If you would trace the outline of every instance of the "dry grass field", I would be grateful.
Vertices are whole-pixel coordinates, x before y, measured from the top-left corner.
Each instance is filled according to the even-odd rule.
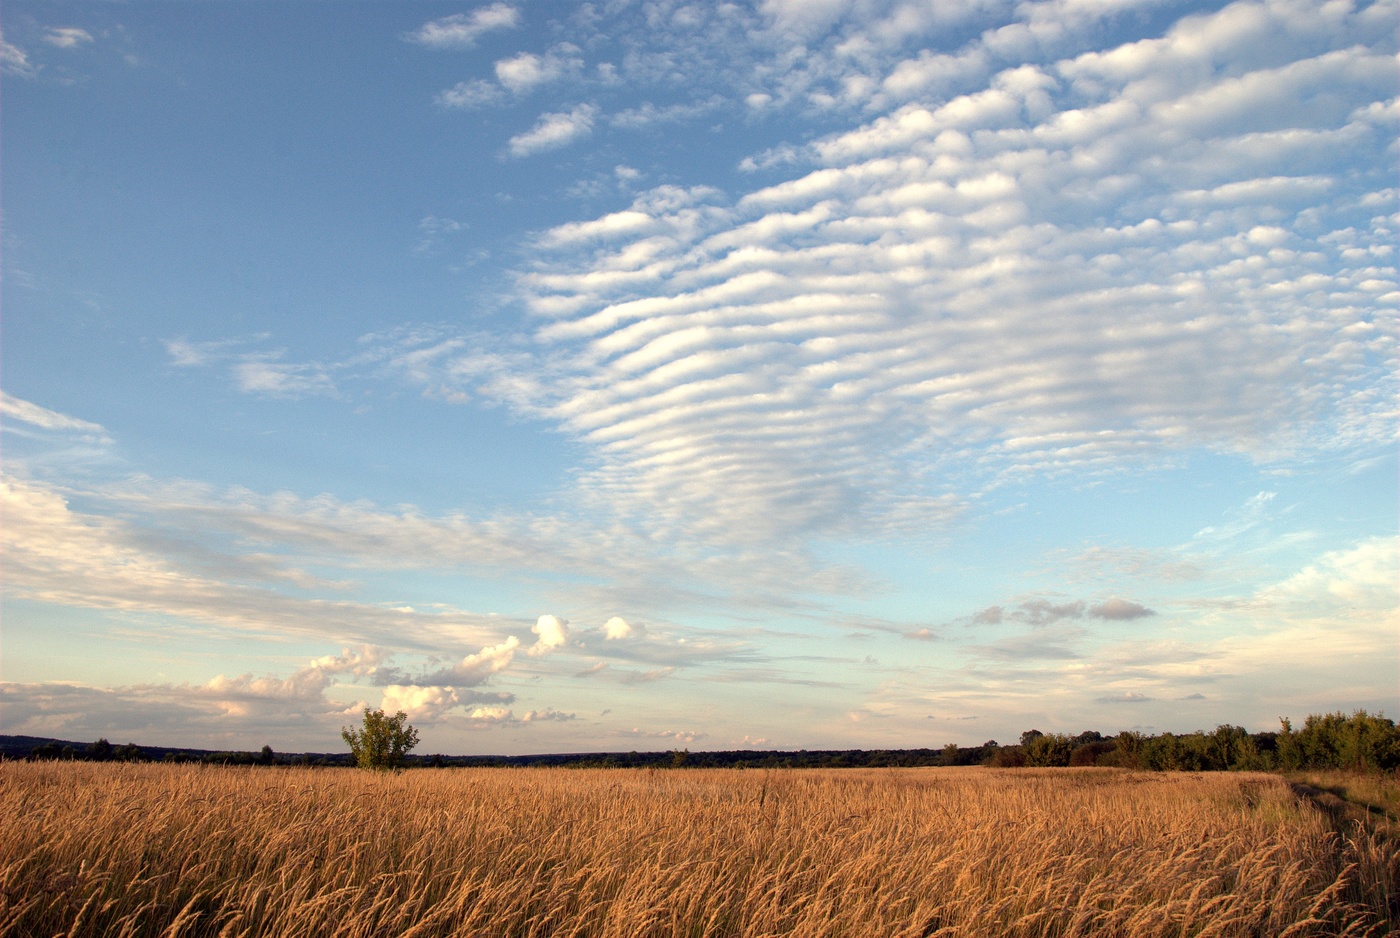
[[[7,936],[96,935],[550,935],[1328,936],[1392,934],[1396,925],[1397,848],[1386,823],[1371,831],[1318,809],[1282,778],[1259,774],[1151,775],[1105,769],[642,770],[468,769],[379,774],[351,770],[56,763],[0,764],[0,934]]]

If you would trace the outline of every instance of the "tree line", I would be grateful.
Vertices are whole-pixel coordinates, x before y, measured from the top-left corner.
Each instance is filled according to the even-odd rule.
[[[1151,771],[1210,771],[1243,770],[1284,771],[1327,769],[1389,771],[1400,768],[1400,731],[1393,720],[1361,710],[1351,713],[1310,714],[1299,729],[1283,718],[1279,731],[1254,733],[1226,723],[1209,732],[1148,734],[1126,731],[1110,737],[1093,731],[1072,735],[1027,730],[1015,744],[1002,745],[992,739],[981,746],[876,750],[757,751],[753,750],[550,754],[519,756],[486,756],[412,755],[404,748],[394,751],[394,765],[411,768],[540,766],[642,768],[736,767],[753,768],[813,768],[982,765],[1003,768],[1081,766],[1108,766]],[[113,745],[104,738],[86,745],[49,741],[10,754],[36,760],[196,762],[241,765],[368,765],[364,738],[348,731],[360,748],[356,753],[276,753],[267,745],[259,752],[144,749],[133,744]],[[404,724],[394,728],[407,734],[414,729]]]

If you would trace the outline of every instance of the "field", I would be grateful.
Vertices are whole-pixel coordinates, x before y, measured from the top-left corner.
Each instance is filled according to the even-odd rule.
[[[1397,923],[1397,848],[1388,820],[1359,822],[1319,808],[1287,780],[1259,773],[1147,774],[1108,769],[612,770],[531,769],[421,770],[392,774],[329,769],[51,763],[0,763],[0,935],[568,935],[1311,936],[1391,934]]]

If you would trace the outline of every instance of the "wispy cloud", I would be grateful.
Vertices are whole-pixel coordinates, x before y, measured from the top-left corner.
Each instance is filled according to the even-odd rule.
[[[28,54],[25,50],[5,40],[0,37],[0,73],[22,78],[32,78],[38,73],[40,66],[30,61]]]
[[[53,46],[64,49],[70,49],[94,42],[92,35],[83,29],[75,27],[55,27],[47,30],[44,36],[44,41]]]
[[[96,423],[60,413],[0,391],[0,416],[11,421],[17,421],[44,430],[78,434],[96,442],[111,443],[110,438],[105,428]]]

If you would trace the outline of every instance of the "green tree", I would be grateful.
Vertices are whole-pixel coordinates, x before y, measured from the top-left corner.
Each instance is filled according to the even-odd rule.
[[[362,729],[358,730],[346,727],[342,728],[342,737],[350,747],[353,758],[359,767],[370,769],[394,769],[404,766],[406,754],[418,744],[418,731],[407,723],[407,715],[401,710],[391,717],[385,715],[383,711],[365,708]]]
[[[1058,734],[1041,734],[1031,738],[1022,747],[1027,765],[1035,767],[1061,767],[1068,766],[1074,749],[1074,744],[1066,735]]]

